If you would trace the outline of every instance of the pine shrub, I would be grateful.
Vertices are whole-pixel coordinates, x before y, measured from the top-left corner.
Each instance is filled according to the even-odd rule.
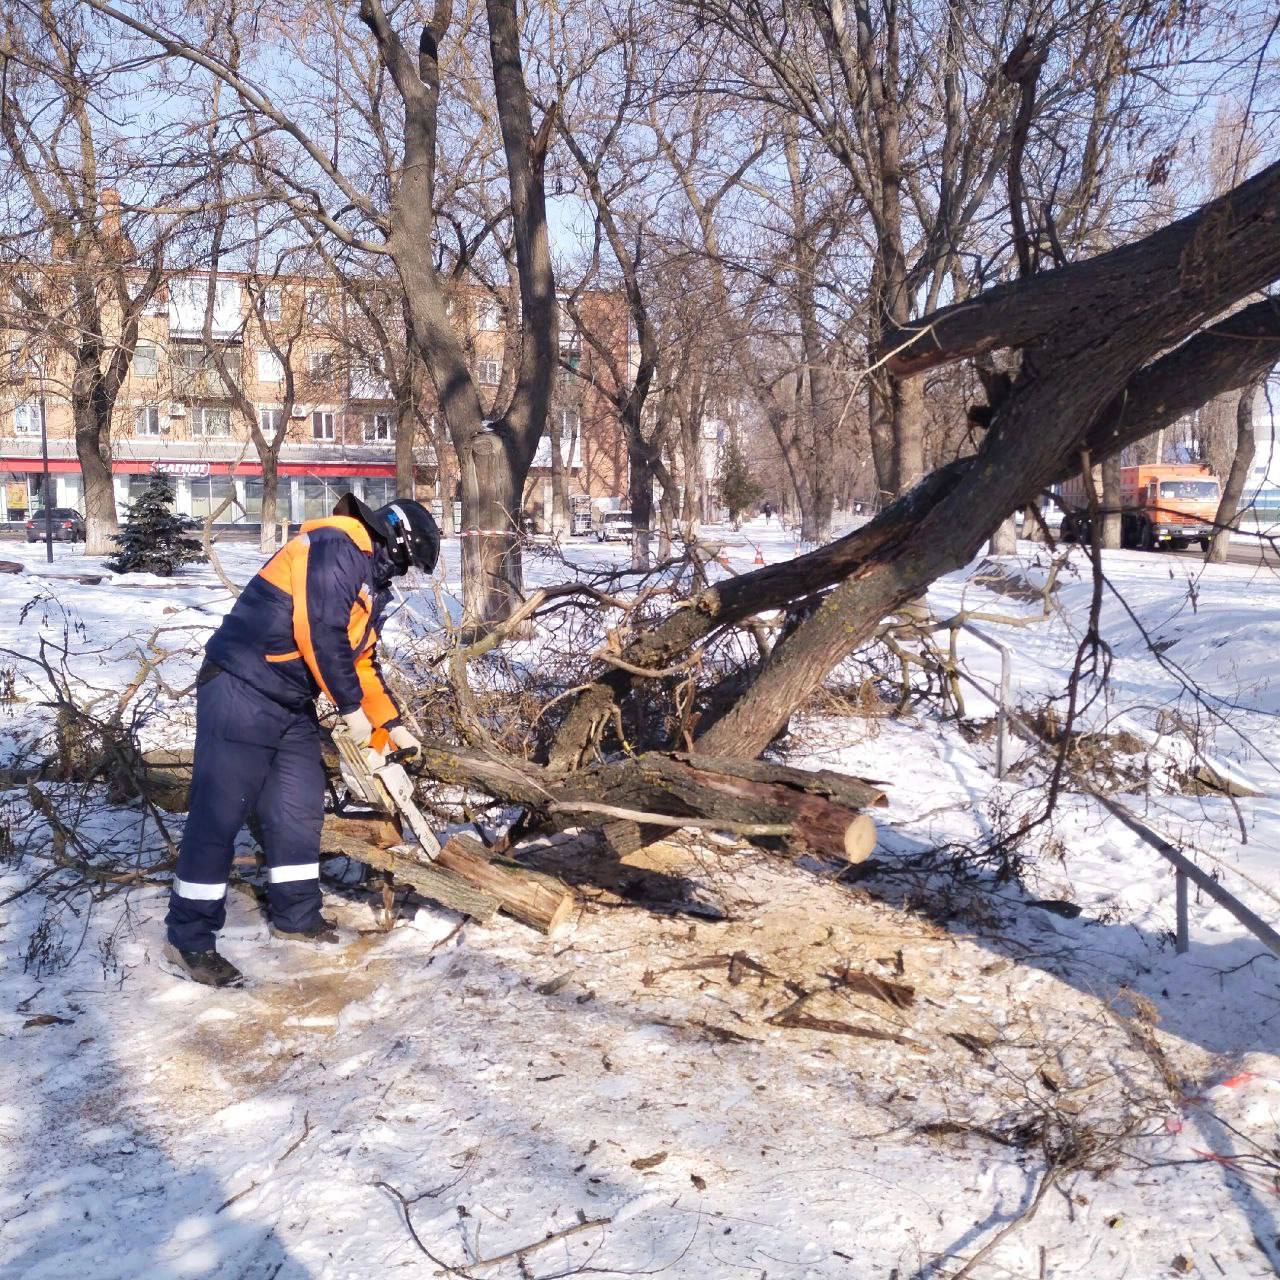
[[[115,573],[150,573],[160,576],[169,576],[184,565],[206,560],[201,543],[190,535],[198,526],[196,521],[173,512],[174,492],[167,476],[155,473],[146,489],[129,508],[125,523],[116,539],[119,550],[106,566]]]

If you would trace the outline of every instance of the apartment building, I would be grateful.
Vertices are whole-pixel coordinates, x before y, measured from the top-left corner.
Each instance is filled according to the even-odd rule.
[[[278,517],[295,523],[329,513],[340,494],[351,490],[376,506],[394,495],[397,418],[394,371],[397,353],[375,342],[359,308],[329,281],[298,276],[263,280],[246,274],[194,271],[173,279],[143,318],[135,358],[117,403],[112,428],[112,471],[121,513],[157,471],[173,477],[177,510],[201,519],[232,499],[219,521],[254,525],[261,519],[262,467],[246,415],[252,413],[268,439],[283,425]],[[17,521],[38,507],[42,478],[40,403],[43,395],[55,505],[83,508],[69,396],[70,364],[54,355],[43,369],[20,334],[6,334],[11,366],[0,384],[0,520]],[[626,452],[617,418],[591,372],[594,349],[565,317],[562,326],[562,356],[588,376],[560,370],[548,429],[560,432],[569,492],[601,496],[626,492]],[[487,410],[499,392],[506,330],[502,309],[489,294],[474,288],[457,292],[450,305]],[[429,386],[418,409],[414,454],[415,496],[438,504],[457,494],[451,457],[438,465],[434,395]],[[603,292],[586,297],[581,310],[623,362],[630,359],[625,307],[619,297]],[[540,523],[550,517],[552,448],[544,437],[530,476],[525,511]]]

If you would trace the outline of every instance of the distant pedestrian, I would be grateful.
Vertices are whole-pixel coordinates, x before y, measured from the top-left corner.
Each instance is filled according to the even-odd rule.
[[[773,512],[773,508],[770,502],[766,501],[763,505],[763,513],[767,526],[769,523]]]

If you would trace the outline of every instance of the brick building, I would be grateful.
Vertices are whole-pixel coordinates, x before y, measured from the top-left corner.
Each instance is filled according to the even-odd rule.
[[[202,518],[234,495],[223,521],[256,525],[261,514],[262,468],[245,419],[210,354],[215,349],[268,436],[288,416],[280,456],[279,518],[298,522],[329,512],[340,493],[350,490],[378,505],[394,494],[397,404],[379,358],[362,350],[358,308],[329,282],[295,275],[266,282],[239,273],[221,273],[211,293],[208,273],[195,271],[173,279],[144,316],[132,368],[117,400],[112,427],[112,468],[118,508],[122,511],[158,469],[174,477],[177,510]],[[41,483],[40,392],[43,385],[55,506],[83,507],[64,357],[53,356],[44,370],[22,332],[3,333],[10,366],[0,374],[0,519],[13,522],[38,507]],[[626,449],[614,410],[593,384],[594,351],[564,316],[561,354],[588,376],[560,371],[548,429],[560,429],[568,492],[601,496],[626,493]],[[468,351],[486,410],[499,392],[505,338],[502,311],[484,291],[470,288],[453,297],[450,308]],[[447,454],[442,476],[436,453],[434,398],[428,384],[414,450],[416,497],[440,500],[457,468]],[[625,305],[614,295],[599,292],[583,299],[580,310],[621,361],[630,361]],[[544,437],[530,477],[525,508],[540,521],[550,513],[552,450]],[[286,362],[295,388],[288,409]]]

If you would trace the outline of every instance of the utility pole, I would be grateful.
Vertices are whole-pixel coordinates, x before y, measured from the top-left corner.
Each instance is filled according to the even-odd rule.
[[[52,526],[52,509],[50,483],[44,365],[40,364],[40,395],[39,400],[43,477],[43,497],[45,521],[45,535],[47,560],[50,564],[54,561]]]

